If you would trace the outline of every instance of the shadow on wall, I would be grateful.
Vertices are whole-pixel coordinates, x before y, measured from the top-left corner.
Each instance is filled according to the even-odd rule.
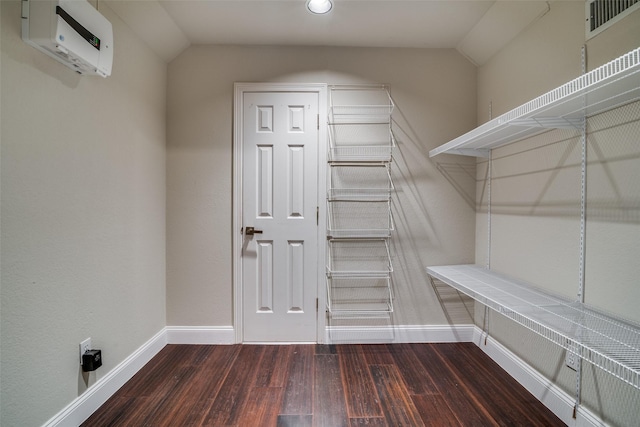
[[[606,425],[619,426],[634,426],[638,425],[637,410],[640,406],[640,393],[637,389],[607,373],[591,364],[583,363],[582,388],[583,393],[582,403],[598,416]]]
[[[398,155],[395,159],[398,164],[407,165],[409,159],[414,161],[419,159],[422,166],[421,171],[427,170],[426,166],[433,163],[461,197],[471,208],[475,209],[476,164],[467,157],[452,156],[455,160],[448,162],[440,162],[429,159],[429,143],[421,143],[415,131],[397,105],[395,109],[398,113],[394,119],[394,128],[399,130],[395,132],[398,139]],[[402,181],[412,183],[409,189],[412,195],[418,194],[416,186],[417,179],[408,167],[398,168]],[[423,203],[420,209],[426,213],[426,208]],[[418,178],[426,179],[431,178],[427,175]],[[413,199],[420,200],[420,198],[413,197]]]
[[[593,117],[589,120],[587,129],[588,135],[587,169],[588,173],[587,194],[587,216],[588,220],[623,223],[640,224],[640,168],[640,102],[635,102],[623,108]]]
[[[553,130],[534,137],[525,144],[516,143],[494,151],[492,163],[492,188],[491,213],[510,215],[566,217],[580,217],[581,157],[580,131],[575,130]],[[587,218],[594,221],[640,224],[640,170],[638,163],[640,156],[640,147],[637,136],[640,132],[640,102],[636,102],[617,112],[602,114],[587,120]],[[476,181],[479,186],[478,202],[475,207],[477,212],[487,213],[488,190],[487,192],[488,160],[478,161],[478,176]],[[437,167],[456,189],[465,188],[468,178],[458,165],[441,162]]]
[[[452,202],[449,196],[437,183],[439,177],[431,171],[438,165],[429,159],[428,154],[430,144],[420,138],[400,107],[396,104],[394,112],[393,128],[396,144],[391,172],[396,191],[392,199],[392,209],[396,232],[392,240],[392,252],[394,256],[394,284],[402,300],[403,312],[420,313],[427,309],[440,308],[444,322],[451,325],[470,322],[473,318],[473,302],[448,286],[441,289],[428,285],[431,283],[424,267],[428,265],[434,265],[434,258],[442,255],[447,242],[442,243],[434,209],[443,210],[440,202],[445,196],[448,204]],[[475,209],[475,160],[461,157],[458,170],[464,175],[461,183],[449,180],[472,214]],[[425,307],[425,300],[431,305]]]
[[[396,103],[393,124],[394,134],[397,146],[394,152],[394,159],[392,171],[392,177],[395,184],[395,193],[392,202],[393,219],[398,232],[403,234],[402,239],[393,240],[393,252],[403,265],[396,269],[396,275],[403,276],[395,282],[400,283],[412,283],[407,265],[422,265],[421,248],[428,246],[440,246],[439,242],[428,241],[437,238],[434,224],[420,189],[421,184],[430,180],[428,165],[428,152],[422,142],[402,111]],[[428,277],[425,270],[420,268],[420,279],[422,283],[427,283]]]
[[[457,307],[465,313],[469,318],[473,319],[474,315],[474,309],[475,301],[458,291],[454,288],[444,283],[430,277],[430,282],[438,301],[439,305],[442,307],[449,324],[455,324],[453,317],[449,311],[444,309],[447,307]]]
[[[475,192],[476,182],[476,165],[467,164],[454,161],[448,162],[440,162],[435,160],[436,167],[438,170],[453,187],[471,209],[476,209]]]

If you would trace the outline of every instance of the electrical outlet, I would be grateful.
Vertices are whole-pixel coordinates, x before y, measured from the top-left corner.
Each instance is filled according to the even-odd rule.
[[[565,362],[566,366],[575,371],[578,371],[578,366],[580,362],[580,357],[576,354],[577,348],[576,343],[567,339],[567,345],[568,349],[566,351],[565,358]]]
[[[91,338],[88,338],[84,340],[79,344],[79,351],[80,363],[82,366],[82,356],[86,351],[91,350]]]

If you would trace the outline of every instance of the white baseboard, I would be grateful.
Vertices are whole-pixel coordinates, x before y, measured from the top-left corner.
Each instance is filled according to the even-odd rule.
[[[89,388],[82,394],[75,399],[61,411],[43,425],[43,427],[77,427],[88,418],[162,349],[166,346],[166,331],[163,329]]]
[[[370,327],[344,326],[331,326],[326,328],[325,337],[325,343],[332,344],[347,343],[432,343],[455,342],[470,342],[473,338],[475,327],[474,325],[438,325],[434,326],[416,325],[396,325],[392,326]]]
[[[182,326],[169,326],[165,328],[167,335],[167,343],[171,344],[235,344],[235,329],[231,326],[216,327]]]
[[[485,345],[485,335],[480,328],[475,327],[473,341],[476,345],[541,402],[566,424],[571,427],[603,427],[607,425],[595,415],[583,407],[578,408],[575,419],[573,418],[574,398],[553,383],[497,341],[488,336]]]
[[[235,333],[233,327],[184,327],[170,326],[163,329],[99,380],[86,391],[75,399],[61,411],[43,425],[43,427],[76,427],[88,418],[162,349],[168,344],[233,344],[235,340]]]

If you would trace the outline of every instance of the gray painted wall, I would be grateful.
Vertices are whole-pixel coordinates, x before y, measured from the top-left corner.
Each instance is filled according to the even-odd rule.
[[[1,394],[0,425],[28,427],[43,424],[167,325],[165,319],[165,122],[166,66],[101,2],[100,11],[114,24],[115,52],[113,75],[107,79],[80,76],[23,42],[20,37],[20,1],[1,1],[1,254],[1,332],[0,369]],[[78,344],[90,336],[94,347],[103,349],[104,366],[87,376],[80,371]]]

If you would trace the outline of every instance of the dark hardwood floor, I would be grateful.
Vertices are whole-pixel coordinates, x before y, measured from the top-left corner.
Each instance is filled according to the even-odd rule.
[[[337,345],[288,345],[276,346],[254,345],[215,346],[193,345],[168,345],[85,422],[83,426],[322,426],[332,427],[349,426],[564,426],[562,422],[472,343],[449,344]]]

